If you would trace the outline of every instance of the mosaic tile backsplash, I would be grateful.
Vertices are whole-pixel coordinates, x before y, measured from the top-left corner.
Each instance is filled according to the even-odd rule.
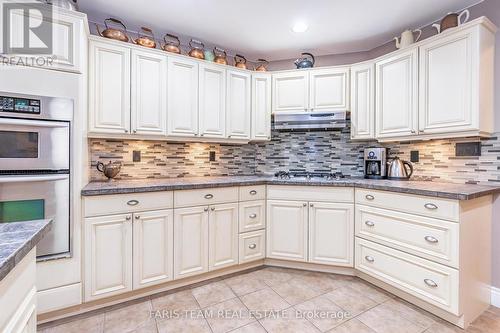
[[[467,183],[499,184],[500,180],[500,133],[496,133],[495,137],[481,141],[482,157],[455,157],[455,143],[462,142],[479,141],[474,139],[438,140],[381,144],[374,142],[350,141],[350,129],[347,127],[341,131],[300,133],[272,132],[272,141],[264,143],[240,145],[197,143],[175,143],[160,141],[146,141],[99,139],[89,139],[89,146],[91,157],[91,180],[101,180],[105,177],[94,169],[97,162],[122,161],[122,170],[118,178],[131,179],[197,176],[246,175],[264,173],[268,174],[281,170],[294,170],[340,172],[353,176],[363,176],[363,151],[365,147],[382,146],[389,148],[389,156],[397,155],[406,160],[410,160],[410,151],[419,150],[420,161],[414,164],[414,178],[452,182]],[[142,154],[141,162],[132,162],[132,154],[133,150],[140,150]],[[216,151],[216,161],[209,162],[209,151]]]

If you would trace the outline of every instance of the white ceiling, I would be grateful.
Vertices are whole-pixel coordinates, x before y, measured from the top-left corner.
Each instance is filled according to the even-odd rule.
[[[141,26],[149,26],[159,37],[168,32],[184,36],[192,36],[208,43],[244,54],[250,59],[265,58],[269,60],[277,60],[294,58],[302,51],[309,51],[317,55],[336,54],[369,50],[386,42],[406,28],[417,28],[437,20],[447,13],[465,8],[483,0],[291,0],[250,0],[244,1],[230,0],[84,0],[79,2],[80,10],[86,12],[92,21],[101,22],[105,18],[112,16],[123,20],[130,30],[136,30]],[[295,33],[291,31],[293,24],[299,21],[306,22],[310,28],[304,33]]]

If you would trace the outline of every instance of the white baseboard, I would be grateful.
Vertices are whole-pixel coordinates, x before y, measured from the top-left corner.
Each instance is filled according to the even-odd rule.
[[[500,288],[494,287],[492,285],[491,290],[491,305],[495,306],[500,308]]]

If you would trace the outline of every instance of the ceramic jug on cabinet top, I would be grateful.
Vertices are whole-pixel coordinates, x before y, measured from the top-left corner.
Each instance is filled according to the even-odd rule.
[[[396,48],[401,49],[405,48],[418,41],[420,38],[422,34],[422,30],[418,29],[414,30],[407,30],[403,31],[400,37],[393,37],[396,42]],[[414,37],[414,33],[418,34],[416,38]]]

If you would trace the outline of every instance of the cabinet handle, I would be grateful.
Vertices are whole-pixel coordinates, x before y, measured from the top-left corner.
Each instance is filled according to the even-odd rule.
[[[374,258],[370,256],[365,256],[366,261],[370,262],[370,263],[374,262]]]
[[[434,238],[436,237],[430,236],[425,236],[424,238],[427,242],[432,243],[438,243],[438,239]]]
[[[365,196],[366,199],[371,201],[375,199],[373,195],[368,194],[366,195]]]
[[[250,250],[251,249],[255,249],[256,248],[256,244],[254,243],[252,244],[251,244],[248,246]]]
[[[124,218],[128,221],[131,220],[131,216],[126,216],[126,218]]]
[[[207,194],[203,197],[206,199],[212,199],[213,198],[213,194]]]
[[[140,215],[135,215],[135,219],[138,219],[136,220],[140,219]]]
[[[372,227],[376,224],[374,222],[370,221],[365,221],[365,224],[370,227]]]
[[[215,211],[215,207],[211,207],[211,211]]]
[[[303,207],[306,207],[307,205],[307,203],[303,203]]]
[[[127,205],[131,206],[135,206],[139,204],[139,201],[137,200],[129,200],[127,203]]]
[[[252,190],[248,193],[251,195],[256,195],[257,193],[257,191],[256,190]]]
[[[430,210],[434,210],[438,208],[438,206],[432,203],[427,203],[423,206],[426,208]]]
[[[434,288],[438,287],[437,283],[430,279],[424,279],[424,283],[430,287]]]
[[[255,218],[257,217],[257,214],[253,213],[254,214],[250,214],[249,217],[250,218],[254,219]]]
[[[205,209],[204,207],[204,212],[208,212],[209,208],[207,206]]]

